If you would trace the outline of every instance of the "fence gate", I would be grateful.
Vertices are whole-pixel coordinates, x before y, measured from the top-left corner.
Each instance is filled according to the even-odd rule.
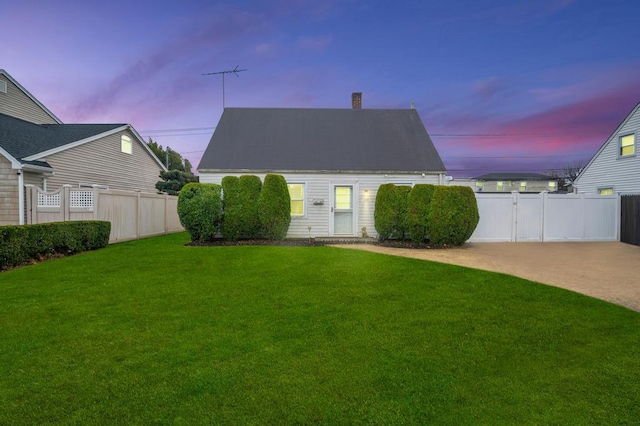
[[[640,246],[640,195],[625,195],[621,197],[621,213],[620,236],[620,241],[623,242]]]

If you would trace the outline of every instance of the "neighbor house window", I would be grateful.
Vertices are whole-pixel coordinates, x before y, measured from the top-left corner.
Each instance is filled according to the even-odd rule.
[[[122,135],[121,138],[121,151],[124,153],[128,154],[132,154],[132,143],[130,137],[126,135]]]
[[[631,134],[620,137],[620,157],[631,156],[635,154],[635,134]]]
[[[286,186],[288,186],[291,202],[291,216],[305,216],[305,184],[301,183],[291,183]]]
[[[483,182],[476,182],[475,184],[477,192],[478,191],[482,191],[483,187]]]
[[[613,193],[613,189],[611,188],[599,188],[598,191],[599,195],[612,195]]]
[[[520,191],[526,191],[527,189],[527,183],[526,181],[522,181],[521,183],[520,181]]]
[[[499,191],[503,191],[504,189],[504,183],[502,181],[498,181],[497,184],[497,190]]]
[[[548,191],[551,192],[556,191],[557,189],[557,182],[553,181],[549,181],[551,182],[548,182]]]

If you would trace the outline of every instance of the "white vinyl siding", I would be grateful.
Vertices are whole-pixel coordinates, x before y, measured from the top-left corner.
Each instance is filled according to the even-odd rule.
[[[38,124],[53,124],[57,123],[43,108],[11,81],[0,73],[0,80],[6,84],[6,92],[0,92],[0,113]]]
[[[287,236],[295,238],[319,237],[331,236],[330,223],[332,193],[334,186],[353,186],[354,211],[356,215],[354,236],[361,236],[363,226],[367,233],[370,237],[377,237],[374,225],[374,214],[375,200],[379,186],[386,183],[401,184],[438,184],[439,179],[438,175],[427,175],[423,177],[417,174],[402,174],[385,176],[374,174],[350,174],[322,173],[318,174],[286,173],[281,173],[287,182],[294,183],[305,182],[306,211],[304,216],[292,216],[291,222]],[[244,174],[255,174],[263,181],[266,174],[249,172],[237,173],[212,173],[200,172],[200,183],[215,183],[220,184],[223,177],[230,175],[237,176]]]
[[[640,193],[640,158],[637,154],[637,146],[633,146],[636,154],[623,157],[619,156],[621,147],[620,142],[622,137],[634,134],[634,144],[637,144],[637,136],[640,132],[640,103],[634,109],[609,139],[602,146],[576,181],[574,185],[578,193],[597,194],[599,189],[614,188],[616,193],[624,194],[633,193]]]
[[[45,159],[55,170],[55,174],[47,179],[49,191],[58,190],[64,183],[77,187],[81,184],[98,185],[107,185],[110,189],[139,190],[145,192],[156,192],[155,183],[160,180],[159,175],[161,170],[160,166],[149,153],[135,138],[132,133],[127,130],[119,132],[94,141],[89,142],[49,156]],[[132,155],[126,155],[121,152],[121,138],[124,134],[132,139]]]

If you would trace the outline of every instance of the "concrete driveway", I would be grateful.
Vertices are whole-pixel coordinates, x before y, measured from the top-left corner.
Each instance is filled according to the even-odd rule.
[[[386,254],[434,261],[504,273],[567,289],[618,304],[640,312],[640,247],[618,242],[555,242],[551,243],[468,243],[461,247],[437,250],[404,249],[362,244],[352,245],[338,245],[344,248],[357,249]]]

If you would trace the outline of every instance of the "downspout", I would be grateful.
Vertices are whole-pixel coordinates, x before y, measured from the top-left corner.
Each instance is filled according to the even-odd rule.
[[[19,225],[25,225],[25,201],[24,184],[24,180],[22,170],[18,169],[17,173],[18,177],[18,197],[19,219]]]

